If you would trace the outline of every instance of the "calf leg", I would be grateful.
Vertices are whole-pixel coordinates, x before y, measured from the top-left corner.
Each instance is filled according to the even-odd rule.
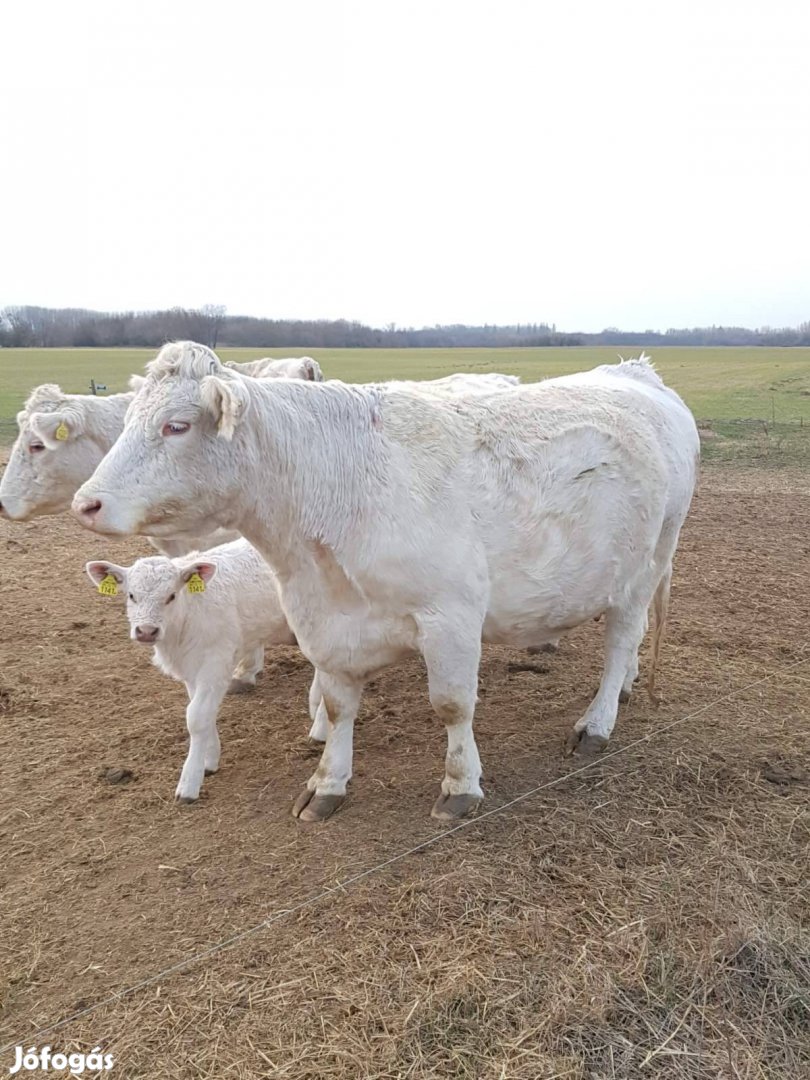
[[[175,795],[180,802],[194,802],[198,797],[205,773],[218,769],[220,744],[216,726],[217,714],[228,684],[224,681],[220,684],[199,685],[190,690],[191,698],[187,708],[186,720],[190,738],[189,751],[180,776]]]
[[[605,662],[602,680],[598,691],[583,717],[576,723],[567,745],[570,753],[577,749],[581,752],[595,752],[604,748],[608,741],[616,720],[620,693],[626,686],[628,679],[637,668],[637,653],[646,628],[646,603],[634,603],[620,609],[611,609],[607,612],[605,634]]]
[[[431,705],[446,727],[448,740],[445,777],[442,782],[441,794],[432,808],[432,816],[442,821],[462,817],[475,810],[484,797],[480,784],[481,764],[473,732],[473,719],[477,693],[478,668],[480,659],[480,631],[473,637],[459,638],[458,626],[426,627],[419,623],[422,634],[422,649],[427,669]]]
[[[328,715],[322,696],[317,668],[309,692],[309,711],[312,722],[308,738],[318,742],[326,742],[328,728]]]
[[[240,660],[228,689],[228,694],[236,694],[248,692],[255,688],[256,677],[262,669],[264,660],[264,648],[260,647],[248,653]]]
[[[334,676],[318,671],[317,677],[328,718],[325,746],[318,767],[294,805],[292,813],[302,821],[317,821],[325,819],[335,812],[345,799],[347,785],[352,773],[353,728],[362,693],[363,683],[359,680],[343,676]]]

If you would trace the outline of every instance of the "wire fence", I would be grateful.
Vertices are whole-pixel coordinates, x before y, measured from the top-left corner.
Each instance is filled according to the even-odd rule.
[[[40,1028],[0,1047],[0,1054],[25,1041],[34,1042],[129,996],[234,947],[243,941],[269,929],[276,923],[346,891],[373,876],[406,859],[439,843],[463,830],[479,826],[485,821],[521,804],[536,795],[582,775],[595,767],[624,754],[737,697],[778,677],[783,677],[810,661],[810,656],[802,655],[800,659],[725,694],[615,750],[605,752],[579,767],[564,773],[475,816],[463,820],[420,843],[395,853],[380,862],[279,911],[233,935],[195,953],[133,984],[129,985],[57,1022]],[[806,641],[799,650],[803,655],[809,646]]]

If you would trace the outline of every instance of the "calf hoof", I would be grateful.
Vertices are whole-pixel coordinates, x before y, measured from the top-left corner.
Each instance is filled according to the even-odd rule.
[[[330,817],[345,801],[346,795],[318,795],[306,788],[296,800],[291,813],[301,821],[308,822],[323,821]]]
[[[430,815],[437,820],[446,821],[462,818],[474,812],[480,804],[481,796],[470,794],[447,795],[441,794],[433,806]]]
[[[255,690],[255,684],[237,679],[232,679],[227,692],[229,695],[233,695],[249,693]]]
[[[574,730],[569,737],[566,744],[566,752],[569,757],[576,752],[583,756],[592,756],[602,751],[607,746],[609,739],[604,736],[591,734],[584,730],[580,732]]]
[[[619,694],[619,703],[624,704],[628,703],[631,699],[631,691],[622,689]]]

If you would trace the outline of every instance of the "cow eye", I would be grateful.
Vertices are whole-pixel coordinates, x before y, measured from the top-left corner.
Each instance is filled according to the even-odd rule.
[[[167,605],[175,600],[176,596],[176,593],[172,593],[169,597],[166,602]]]
[[[133,594],[129,592],[128,596],[130,601],[135,602],[135,598]]]
[[[32,442],[29,446],[29,452],[33,454],[46,450],[44,444],[40,442]]]
[[[187,432],[190,428],[190,422],[170,421],[163,425],[162,432],[163,436],[181,435]]]

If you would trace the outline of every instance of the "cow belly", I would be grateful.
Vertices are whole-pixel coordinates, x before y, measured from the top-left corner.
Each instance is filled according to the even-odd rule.
[[[319,622],[306,627],[296,626],[299,648],[315,666],[324,671],[344,674],[360,678],[365,678],[418,651],[417,628],[413,618],[376,618],[372,615],[347,617],[338,613],[323,616]]]

